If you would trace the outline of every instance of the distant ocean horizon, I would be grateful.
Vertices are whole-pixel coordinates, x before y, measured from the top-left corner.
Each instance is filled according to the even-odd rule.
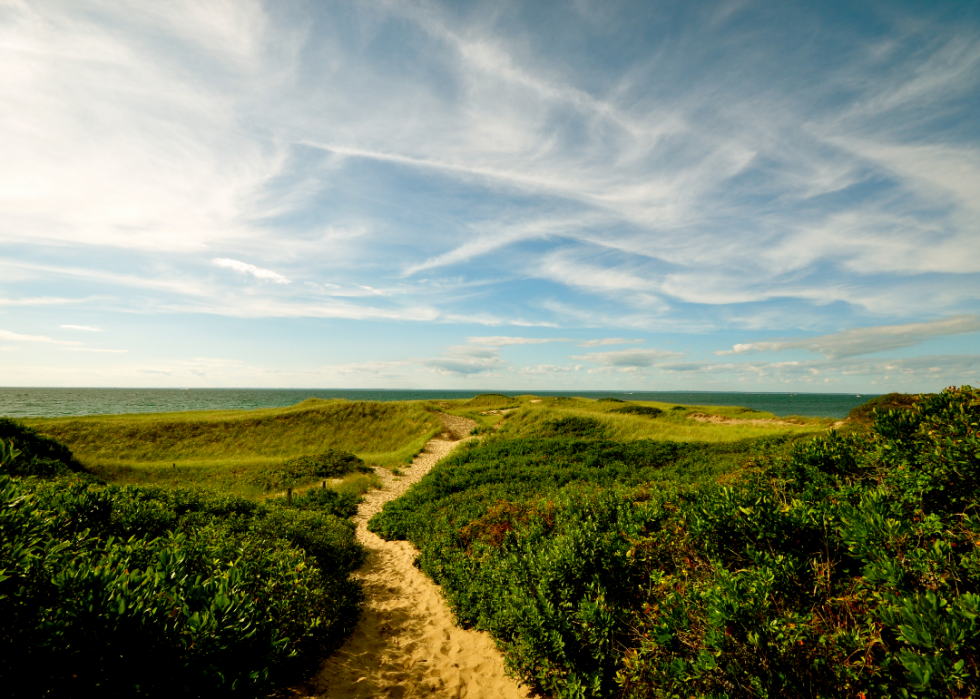
[[[877,394],[834,393],[721,392],[675,391],[658,392],[640,391],[522,391],[489,389],[473,390],[375,389],[149,389],[108,388],[0,388],[0,416],[17,418],[34,417],[50,417],[209,410],[243,410],[292,406],[309,398],[385,401],[467,399],[482,393],[499,393],[510,396],[532,394],[542,396],[577,396],[593,399],[606,398],[710,406],[733,405],[769,412],[781,417],[791,415],[844,418],[851,409],[873,398]]]

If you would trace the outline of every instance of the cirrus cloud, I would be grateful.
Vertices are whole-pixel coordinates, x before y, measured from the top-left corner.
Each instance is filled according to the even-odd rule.
[[[291,284],[290,280],[274,271],[258,267],[254,265],[233,259],[225,258],[213,258],[212,265],[223,268],[228,268],[240,273],[251,275],[258,279],[270,281],[279,284]]]
[[[829,359],[838,359],[913,346],[935,337],[969,333],[980,331],[980,315],[964,314],[925,322],[849,329],[838,333],[810,338],[773,340],[733,345],[732,350],[717,351],[716,355],[728,355],[755,352],[799,349],[819,353]]]
[[[602,365],[609,367],[626,368],[636,368],[651,367],[665,360],[682,357],[684,353],[655,349],[629,349],[625,350],[592,353],[571,357],[574,359]]]

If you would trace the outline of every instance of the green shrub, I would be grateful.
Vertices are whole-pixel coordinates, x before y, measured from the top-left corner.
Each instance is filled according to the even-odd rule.
[[[830,434],[807,442],[772,440],[723,448],[663,443],[615,443],[553,439],[502,440],[462,449],[434,469],[404,497],[387,505],[369,526],[386,537],[411,539],[420,549],[419,565],[442,586],[459,620],[489,630],[508,652],[507,661],[522,679],[554,697],[966,697],[980,695],[980,455],[980,390],[964,387],[919,399],[911,409],[876,413],[871,434]],[[745,465],[736,475],[729,474],[739,460]]]
[[[82,470],[69,449],[55,440],[39,435],[35,430],[9,418],[0,417],[0,442],[11,444],[19,453],[16,459],[8,458],[6,462],[0,464],[0,473],[11,475],[50,477]]]
[[[575,416],[567,416],[544,421],[542,425],[541,435],[547,437],[561,437],[581,439],[602,439],[608,436],[608,428],[595,418]]]
[[[333,515],[345,519],[352,517],[356,514],[360,498],[355,494],[344,492],[331,488],[320,488],[314,487],[293,496],[292,501],[292,507],[301,510],[312,510]],[[286,506],[287,500],[284,496],[267,500],[266,503],[282,507]]]
[[[363,556],[350,522],[316,508],[317,497],[307,497],[304,509],[286,509],[204,491],[108,486],[74,478],[43,481],[0,477],[0,680],[23,689],[18,696],[166,696],[179,695],[255,696],[311,670],[318,657],[349,634],[357,617],[361,593],[348,574]],[[324,504],[334,506],[347,499],[339,495]],[[44,672],[23,672],[26,667],[44,667]]]
[[[663,414],[664,411],[658,408],[648,406],[632,405],[627,405],[613,410],[610,412],[639,415],[649,417],[657,417]]]
[[[849,411],[848,418],[861,423],[872,423],[876,412],[883,414],[893,410],[903,411],[912,408],[919,399],[918,395],[895,393],[891,393],[875,397]]]
[[[370,468],[365,465],[362,459],[353,454],[338,450],[329,450],[319,454],[302,456],[285,461],[279,465],[265,468],[249,478],[250,483],[262,487],[265,491],[280,490],[320,478],[336,478],[352,472],[371,472]]]

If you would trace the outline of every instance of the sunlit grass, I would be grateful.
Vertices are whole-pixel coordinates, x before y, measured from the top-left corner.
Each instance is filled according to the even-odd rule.
[[[41,433],[55,438],[70,447],[78,460],[90,470],[110,481],[124,484],[199,485],[247,496],[257,495],[261,489],[249,484],[250,477],[287,459],[334,449],[355,453],[370,465],[388,466],[410,462],[430,438],[444,429],[436,414],[417,401],[384,403],[310,399],[290,408],[243,411],[215,411],[35,419],[25,421]]]
[[[534,437],[548,432],[548,424],[570,416],[597,420],[604,438],[619,441],[650,440],[717,443],[788,434],[799,435],[826,429],[833,421],[822,418],[786,418],[766,424],[717,424],[698,422],[688,417],[692,412],[743,420],[776,420],[774,415],[735,406],[680,406],[668,403],[597,400],[569,397],[505,396],[490,394],[467,400],[396,402],[369,402],[311,399],[287,408],[229,411],[212,411],[32,419],[24,422],[68,445],[84,466],[110,481],[122,484],[195,485],[253,498],[265,493],[255,482],[263,472],[297,456],[337,449],[354,453],[370,465],[394,468],[411,462],[429,440],[444,430],[436,414],[441,411],[475,420],[483,433],[494,433],[500,438]],[[615,412],[629,405],[650,406],[664,411],[656,417]],[[296,481],[291,487],[302,487],[311,483]]]
[[[620,441],[647,439],[660,441],[703,442],[713,443],[730,442],[767,436],[810,433],[825,430],[834,421],[824,418],[798,418],[780,419],[771,413],[755,411],[735,406],[680,406],[670,403],[599,401],[565,397],[544,399],[539,403],[531,403],[530,398],[522,400],[520,409],[506,418],[499,433],[502,438],[531,437],[547,432],[549,423],[562,418],[573,416],[597,420],[603,430],[605,438]],[[694,420],[689,417],[693,412],[737,420],[772,420],[764,424],[734,422],[718,424]],[[625,405],[640,405],[661,409],[663,413],[655,417],[614,412]]]

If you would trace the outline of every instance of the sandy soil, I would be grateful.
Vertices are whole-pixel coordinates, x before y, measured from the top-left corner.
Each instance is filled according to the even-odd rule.
[[[770,419],[742,419],[716,415],[710,415],[702,413],[693,413],[687,416],[688,418],[699,422],[736,425],[742,424],[749,425],[772,425],[777,424],[781,425],[800,426],[800,423],[769,418]]]
[[[702,413],[692,413],[686,417],[697,421],[716,424],[724,424],[737,425],[741,424],[764,425],[777,425],[800,426],[800,423],[790,421],[775,419],[742,419],[716,415],[710,415]],[[836,429],[846,423],[849,420],[845,419],[833,423],[827,429]]]
[[[476,422],[443,414],[446,432],[430,441],[401,478],[383,468],[376,469],[384,488],[367,493],[355,519],[358,540],[368,549],[367,561],[354,576],[361,581],[366,596],[362,617],[354,632],[341,649],[322,663],[318,676],[298,691],[297,696],[345,699],[382,697],[401,698],[423,697],[516,699],[530,697],[528,692],[505,674],[503,659],[487,633],[457,628],[437,586],[412,565],[418,551],[409,542],[387,542],[367,530],[366,523],[387,502],[400,496],[468,435]]]

